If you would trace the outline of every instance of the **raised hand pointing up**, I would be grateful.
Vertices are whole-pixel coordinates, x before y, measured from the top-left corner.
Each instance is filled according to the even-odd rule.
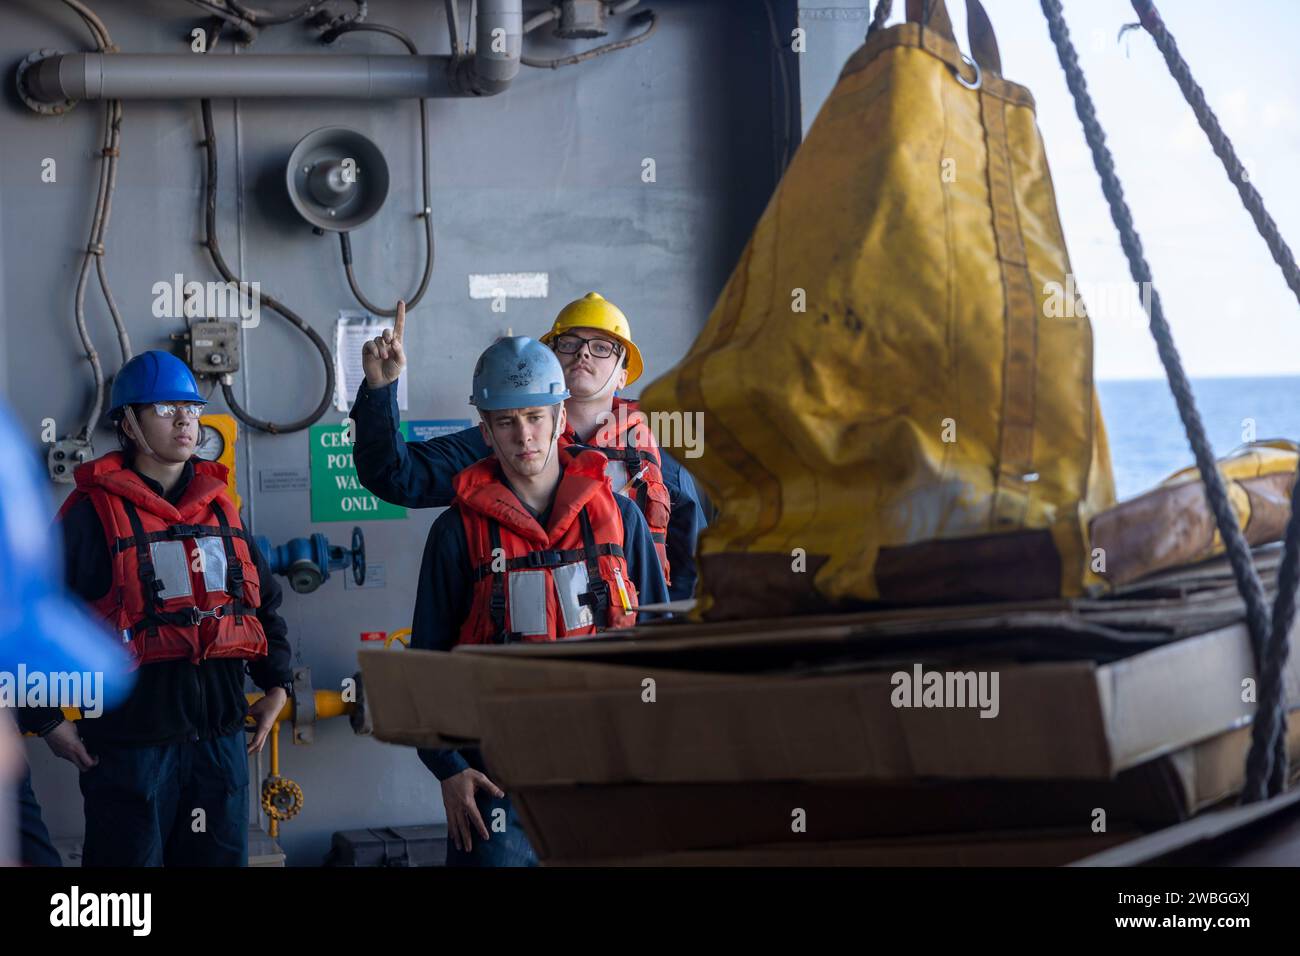
[[[406,306],[404,300],[398,300],[394,329],[384,330],[382,334],[364,344],[362,354],[363,369],[368,387],[377,389],[396,382],[406,365],[403,342]]]

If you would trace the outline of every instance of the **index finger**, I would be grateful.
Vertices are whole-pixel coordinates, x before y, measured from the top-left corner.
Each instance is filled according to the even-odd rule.
[[[393,332],[394,338],[400,342],[403,336],[406,313],[406,305],[404,300],[399,300],[397,305],[395,321]]]
[[[479,811],[476,802],[471,799],[468,808],[467,816],[473,828],[476,829],[484,841],[490,841],[489,832]]]

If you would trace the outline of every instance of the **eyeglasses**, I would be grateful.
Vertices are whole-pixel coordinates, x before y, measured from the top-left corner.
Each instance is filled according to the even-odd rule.
[[[196,403],[153,403],[152,406],[157,417],[167,419],[175,417],[183,412],[186,416],[198,419],[202,415],[204,406]]]
[[[571,334],[565,334],[557,337],[553,343],[555,351],[566,354],[573,354],[579,352],[585,343],[593,356],[603,359],[616,354],[621,354],[622,349],[620,345],[604,339],[594,338],[585,338]]]

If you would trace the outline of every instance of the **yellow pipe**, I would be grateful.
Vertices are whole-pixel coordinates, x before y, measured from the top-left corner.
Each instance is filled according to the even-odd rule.
[[[270,771],[272,776],[279,776],[279,739],[280,721],[278,720],[273,724],[270,734]],[[269,817],[269,837],[274,840],[278,835],[279,821],[273,817]]]
[[[317,719],[327,719],[351,714],[356,708],[355,702],[344,702],[341,691],[315,690],[314,694]],[[279,776],[279,734],[281,722],[292,721],[294,714],[294,701],[288,698],[277,716],[269,733],[270,743],[270,775]],[[61,709],[65,718],[72,721],[82,719],[80,710],[67,706]],[[278,836],[280,822],[273,817],[269,821],[269,836],[273,839]],[[259,693],[250,693],[245,695],[250,706],[265,695]],[[398,631],[389,640],[395,638],[407,644]]]
[[[344,702],[340,691],[318,691],[315,694],[316,714],[318,719],[324,719],[348,715],[352,713],[356,708],[355,702]]]
[[[325,719],[347,715],[355,711],[356,703],[342,701],[342,691],[316,690],[314,694],[317,719]],[[286,701],[276,718],[276,722],[294,719],[293,702],[291,698]],[[260,693],[251,693],[246,695],[249,705],[265,696]]]
[[[353,713],[356,706],[354,702],[344,702],[340,691],[318,690],[314,692],[316,705],[316,715],[319,720],[343,716]],[[293,701],[289,698],[276,718],[276,722],[293,719]],[[74,707],[64,707],[61,711],[67,720],[75,721],[82,719],[81,711]],[[247,701],[251,705],[265,695],[259,693],[251,693],[246,695]]]
[[[341,691],[316,690],[314,694],[317,719],[325,719],[350,714],[355,708],[355,703],[343,701]],[[294,713],[293,699],[288,698],[277,716],[269,733],[270,743],[270,776],[279,776],[279,737],[280,725],[283,721],[292,720]],[[279,835],[279,821],[273,817],[269,817],[269,836],[273,839]],[[251,693],[246,695],[249,705],[253,704],[265,695],[258,693]]]

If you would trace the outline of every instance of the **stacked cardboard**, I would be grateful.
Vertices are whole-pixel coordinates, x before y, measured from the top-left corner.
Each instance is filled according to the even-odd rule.
[[[514,799],[537,852],[545,863],[718,864],[1060,864],[1081,858],[1229,799],[1240,790],[1254,704],[1248,691],[1254,670],[1247,630],[1219,562],[1101,601],[893,610],[758,622],[656,625],[594,638],[544,644],[459,648],[454,653],[367,651],[361,657],[376,737],[413,746],[480,745],[493,777]],[[1293,655],[1285,678],[1289,701],[1300,701],[1300,656]],[[1265,577],[1276,552],[1258,555]]]

